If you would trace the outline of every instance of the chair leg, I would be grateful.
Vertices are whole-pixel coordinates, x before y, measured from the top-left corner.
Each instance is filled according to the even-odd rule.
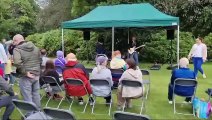
[[[112,104],[112,98],[111,96],[110,104],[109,111],[108,115],[110,116]]]
[[[89,96],[86,104],[82,113],[85,113],[87,106],[89,102]]]
[[[59,103],[57,107],[58,110],[59,108],[59,107],[64,99],[64,96]]]
[[[53,97],[54,96],[50,96],[50,97],[47,102],[45,106],[46,107],[47,107],[49,102]]]
[[[70,112],[71,110],[71,108],[73,104],[74,100],[75,99],[73,99],[70,105],[69,110]]]
[[[124,104],[122,108],[122,112],[124,112],[124,111],[126,104],[126,98]]]
[[[148,87],[145,98],[147,99],[150,89],[150,84],[148,84]]]
[[[147,98],[142,97],[141,100],[142,100],[141,103],[142,101],[140,111],[140,116],[142,114],[143,110],[145,107],[145,99]]]
[[[92,114],[94,114],[94,109],[96,102],[96,97],[94,97],[94,100],[92,108]]]
[[[176,109],[175,102],[175,95],[173,95],[173,99],[174,109],[174,115],[176,113]]]

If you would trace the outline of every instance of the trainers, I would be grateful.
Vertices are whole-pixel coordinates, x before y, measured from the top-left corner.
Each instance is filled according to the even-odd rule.
[[[169,101],[169,104],[172,104],[173,102],[174,101]]]
[[[84,104],[83,99],[84,98],[78,98],[78,101],[79,105],[83,105]]]
[[[207,78],[205,74],[203,74],[203,78],[206,79]]]
[[[185,104],[191,103],[191,101],[183,101],[184,105]]]

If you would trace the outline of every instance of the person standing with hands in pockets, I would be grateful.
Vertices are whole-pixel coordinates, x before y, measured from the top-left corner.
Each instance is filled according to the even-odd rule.
[[[206,76],[202,68],[202,64],[207,60],[207,47],[203,42],[203,38],[199,37],[196,40],[196,42],[192,47],[188,56],[188,59],[192,58],[193,63],[194,67],[194,71],[197,79],[198,70],[199,71],[202,73],[204,79],[205,77],[206,79]]]

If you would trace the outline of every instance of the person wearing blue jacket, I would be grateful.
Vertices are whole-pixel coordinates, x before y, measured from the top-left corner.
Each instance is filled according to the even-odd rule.
[[[169,84],[168,91],[168,96],[169,104],[172,104],[173,93],[174,81],[178,78],[193,79],[195,79],[195,75],[196,76],[194,72],[195,71],[193,71],[188,68],[189,62],[190,61],[186,58],[181,58],[179,62],[180,68],[178,69],[173,70],[172,73],[171,80]],[[180,92],[180,93],[184,91],[179,87],[181,86],[177,86],[178,91],[176,92]],[[186,102],[190,102],[191,100],[191,98],[189,97],[185,99]],[[190,89],[188,90],[192,93],[194,91],[193,87]],[[184,94],[183,92],[182,94]],[[186,92],[185,94],[187,94]]]

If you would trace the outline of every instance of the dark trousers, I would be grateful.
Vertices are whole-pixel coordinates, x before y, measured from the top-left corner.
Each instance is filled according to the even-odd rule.
[[[104,97],[104,98],[106,101],[106,103],[110,103],[111,101],[111,95],[107,97]]]
[[[8,120],[14,109],[15,108],[13,104],[12,103],[12,99],[15,97],[9,96],[1,96],[0,99],[0,108],[5,107],[6,107],[2,120]]]
[[[171,101],[173,100],[173,85],[169,84],[168,91],[168,100]],[[184,100],[187,102],[191,101],[191,97],[188,97]]]

